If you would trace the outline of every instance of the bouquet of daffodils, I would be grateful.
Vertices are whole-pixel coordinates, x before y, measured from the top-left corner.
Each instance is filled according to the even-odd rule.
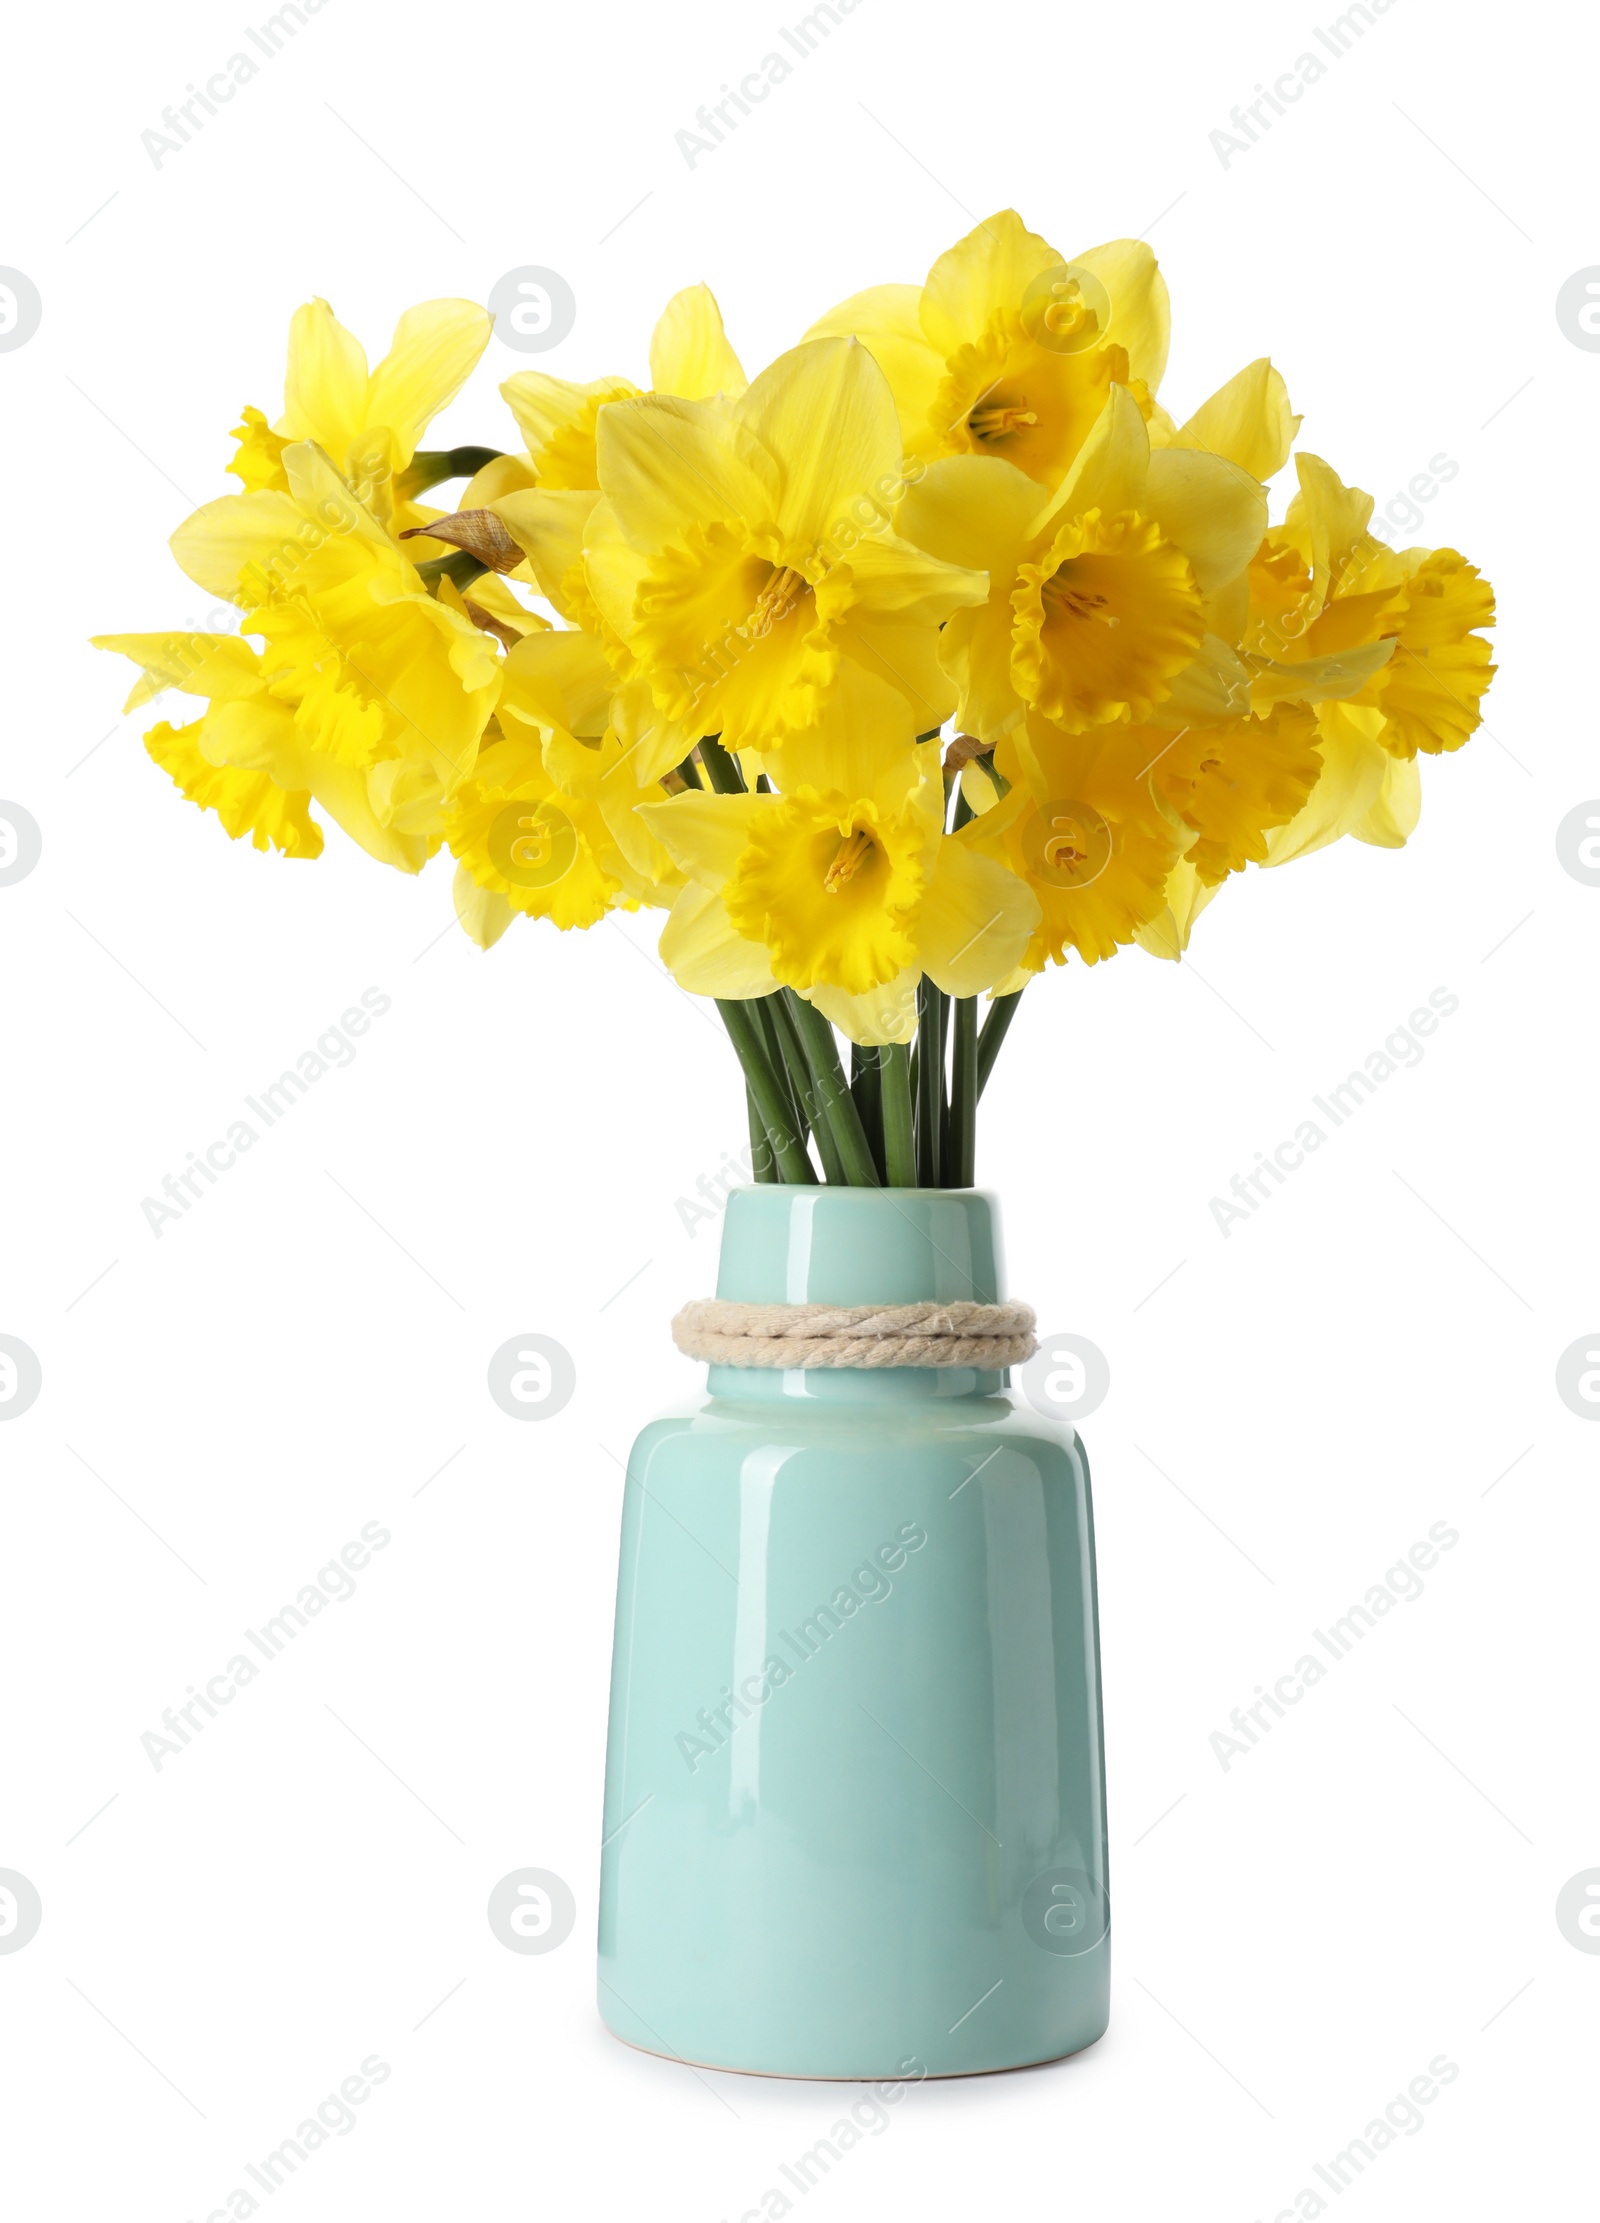
[[[1266,484],[1288,463],[1299,426],[1277,369],[1257,360],[1179,422],[1158,397],[1168,346],[1168,293],[1148,248],[1122,240],[1065,259],[1009,210],[976,227],[914,284],[881,285],[846,299],[752,382],[705,286],[674,296],[651,337],[649,391],[618,375],[579,384],[527,369],[502,385],[520,446],[426,449],[426,426],[460,389],[491,336],[487,311],[449,299],[408,310],[378,367],[320,299],[293,317],[282,415],[246,408],[230,468],[244,488],[196,511],[170,543],[188,577],[240,614],[236,631],[101,637],[142,669],[129,709],[170,688],[205,704],[193,723],[154,725],[144,746],[188,799],[259,849],[316,858],[328,817],[376,860],[412,874],[447,847],[461,926],[487,951],[520,916],[583,929],[615,909],[662,909],[661,957],[684,989],[716,1000],[744,1073],[757,1178],[931,1187],[973,1182],[976,1105],[1025,989],[1047,963],[1098,962],[1128,944],[1176,960],[1204,906],[1247,866],[1286,863],[1343,836],[1400,847],[1419,816],[1418,755],[1455,751],[1479,724],[1494,599],[1478,570],[1453,550],[1392,549],[1369,531],[1373,502],[1304,450],[1282,523],[1270,525]],[[453,511],[429,505],[431,490],[465,481]]]

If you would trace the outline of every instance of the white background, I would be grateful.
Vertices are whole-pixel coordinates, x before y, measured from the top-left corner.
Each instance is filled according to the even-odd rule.
[[[331,838],[315,867],[232,848],[142,756],[125,666],[84,646],[88,633],[204,622],[165,536],[216,493],[242,402],[276,413],[289,315],[321,291],[378,356],[401,307],[541,263],[570,279],[579,318],[553,355],[489,354],[441,433],[508,443],[497,381],[521,366],[644,377],[648,331],[669,292],[704,277],[752,370],[857,287],[919,276],[977,218],[1011,203],[1065,252],[1148,230],[1174,294],[1168,404],[1181,417],[1243,363],[1270,350],[1319,453],[1385,503],[1441,453],[1460,465],[1413,538],[1461,546],[1498,588],[1500,676],[1465,754],[1426,765],[1423,824],[1407,852],[1340,848],[1227,888],[1179,968],[1130,952],[1030,990],[982,1117],[979,1176],[1008,1200],[1012,1291],[1108,1353],[1112,1392],[1085,1429],[1097,1480],[1117,1954],[1109,2036],[1060,2068],[917,2089],[802,2202],[819,2214],[1275,2217],[1306,2187],[1368,2218],[1565,2211],[1576,2191],[1600,1965],[1557,1931],[1557,1890],[1599,1860],[1591,1630],[1599,1434],[1555,1395],[1558,1355],[1597,1328],[1592,1087],[1597,891],[1557,864],[1556,824],[1600,789],[1591,687],[1596,358],[1557,329],[1557,287],[1600,256],[1592,194],[1592,33],[1539,12],[1398,0],[1259,143],[1224,167],[1208,136],[1314,43],[1334,7],[859,6],[727,144],[689,169],[673,138],[800,10],[327,3],[286,50],[159,170],[139,136],[245,42],[229,7],[29,11],[10,32],[5,261],[39,286],[41,329],[5,355],[6,794],[41,823],[43,863],[0,898],[8,1078],[0,1326],[39,1353],[44,1392],[0,1437],[5,1746],[0,1858],[42,1894],[39,1935],[0,1963],[0,2093],[16,2217],[198,2223],[369,2054],[393,2074],[269,2204],[287,2216],[747,2215],[853,2095],[691,2071],[621,2048],[596,2019],[592,1949],[620,1463],[638,1425],[695,1386],[666,1323],[713,1279],[715,1232],[675,1208],[745,1138],[735,1064],[714,1023],[659,971],[648,914],[568,937],[524,926],[484,957],[452,926],[446,858],[413,883]],[[393,1006],[337,1070],[157,1240],[140,1205],[370,986]],[[139,1740],[370,1521],[393,1542],[226,1714],[155,1773]],[[1306,1167],[1224,1240],[1208,1205],[1439,986],[1460,1009]],[[1438,1521],[1460,1542],[1290,1717],[1224,1772],[1207,1741]],[[489,1401],[488,1355],[529,1330],[568,1345],[579,1389],[562,1415],[530,1428]],[[571,1882],[579,1925],[549,1956],[507,1953],[483,1913],[493,1883],[530,1864]],[[1441,2052],[1460,2076],[1340,2200],[1313,2174]]]

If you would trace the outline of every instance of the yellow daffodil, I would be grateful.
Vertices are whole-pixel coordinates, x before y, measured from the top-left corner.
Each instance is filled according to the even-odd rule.
[[[1020,962],[1034,972],[1047,962],[1064,963],[1070,946],[1089,964],[1111,956],[1162,911],[1169,876],[1195,837],[1157,797],[1151,782],[1152,737],[1115,726],[1067,736],[1034,713],[1025,736],[1014,732],[995,752],[996,767],[1011,784],[1007,793],[964,830],[984,854],[1004,863],[1033,891],[1041,917]]]
[[[235,435],[238,445],[229,467],[249,492],[289,491],[283,452],[291,443],[314,442],[373,512],[394,534],[428,520],[413,497],[435,480],[430,472],[412,472],[413,459],[429,422],[452,400],[483,353],[493,327],[488,311],[466,300],[442,299],[419,304],[401,316],[388,353],[371,372],[361,342],[339,321],[327,301],[317,298],[298,309],[291,322],[282,414],[273,427],[256,408],[247,407]]]
[[[1132,752],[1146,751],[1151,789],[1196,838],[1185,859],[1202,885],[1212,886],[1251,863],[1266,862],[1272,830],[1287,825],[1304,807],[1322,772],[1315,716],[1306,706],[1285,704],[1265,716],[1189,725],[1174,735],[1156,728],[1133,729],[1128,737]]]
[[[1421,756],[1456,752],[1481,722],[1495,600],[1478,570],[1452,549],[1392,549],[1371,533],[1372,500],[1304,452],[1284,522],[1269,527],[1266,486],[1287,463],[1301,424],[1274,364],[1257,358],[1180,420],[1157,395],[1168,351],[1167,291],[1148,247],[1122,239],[1067,258],[1005,209],[941,254],[923,282],[856,293],[749,383],[705,285],[674,295],[649,342],[650,388],[616,375],[576,382],[529,368],[504,382],[523,451],[418,445],[482,354],[491,319],[467,301],[433,300],[407,312],[376,369],[321,299],[294,315],[281,417],[246,409],[230,468],[246,490],[198,510],[171,539],[188,577],[240,612],[239,632],[100,635],[141,668],[130,711],[169,691],[195,700],[193,721],[152,726],[147,753],[230,838],[292,859],[318,856],[329,817],[376,859],[413,873],[447,845],[458,920],[486,950],[521,916],[582,930],[621,910],[662,909],[661,957],[684,990],[716,999],[744,1073],[757,1179],[970,1184],[977,1096],[1027,985],[1047,964],[1098,963],[1130,944],[1172,961],[1222,886],[1343,837],[1398,848],[1419,822]],[[467,482],[449,518],[420,499],[445,482]],[[845,1072],[833,1028],[858,1045]]]
[[[498,718],[503,731],[530,730],[541,740],[544,767],[564,794],[596,807],[622,863],[614,868],[632,900],[666,903],[682,884],[682,875],[651,830],[637,806],[663,798],[660,781],[648,772],[648,741],[654,722],[647,690],[637,685],[617,690],[602,642],[579,631],[546,631],[515,644],[507,658]]]
[[[625,377],[613,376],[576,383],[530,369],[505,380],[500,390],[515,417],[527,451],[525,483],[551,490],[598,489],[596,434],[599,411],[610,401],[641,398],[641,389]],[[715,298],[705,285],[697,285],[675,295],[657,323],[650,347],[651,391],[690,400],[742,395],[748,385],[738,358],[728,342]],[[497,483],[495,493],[510,491],[509,483]]]
[[[438,809],[471,767],[501,682],[496,644],[457,607],[426,594],[415,570],[315,445],[295,442],[283,451],[287,490],[230,496],[199,510],[173,535],[173,551],[189,576],[211,593],[242,607],[244,629],[266,644],[258,654],[235,636],[102,636],[96,644],[131,656],[147,673],[131,702],[169,684],[212,701],[193,738],[205,761],[267,776],[284,793],[311,795],[370,855],[415,872],[439,844]]]
[[[979,850],[971,829],[947,837],[937,743],[915,746],[898,699],[883,683],[864,679],[847,687],[829,717],[840,730],[804,737],[814,765],[843,774],[848,784],[736,795],[686,791],[641,812],[689,878],[662,937],[662,959],[691,991],[739,1000],[791,985],[858,1041],[907,1040],[915,1026],[915,981],[924,973],[949,995],[974,996],[1016,968],[1037,918],[1037,905],[1016,877]],[[883,747],[885,730],[903,738],[903,749]]]
[[[1030,730],[1029,712],[1067,734],[1111,723],[1177,722],[1244,712],[1248,677],[1231,649],[1211,628],[1209,601],[1242,575],[1263,534],[1266,496],[1256,479],[1227,458],[1177,446],[1152,451],[1142,417],[1125,388],[1117,387],[1059,490],[1042,497],[1034,481],[998,458],[955,457],[936,464],[906,496],[900,529],[938,556],[988,571],[989,593],[981,608],[958,610],[944,631],[941,653],[960,689],[959,722],[986,742]]]
[[[882,373],[864,348],[846,339],[811,343],[783,356],[735,402],[648,400],[611,404],[599,419],[599,458],[604,497],[591,514],[585,538],[587,582],[603,619],[650,686],[660,718],[651,769],[676,764],[701,736],[720,734],[728,749],[757,748],[819,722],[844,665],[853,663],[896,687],[920,732],[937,728],[954,700],[936,655],[937,627],[954,609],[983,599],[982,577],[936,559],[897,535],[891,522],[901,483],[895,405]]]
[[[1393,551],[1368,532],[1373,498],[1344,485],[1322,459],[1302,453],[1297,459],[1299,486],[1283,526],[1268,532],[1249,570],[1250,613],[1243,641],[1254,671],[1255,703],[1294,702],[1313,704],[1324,773],[1305,809],[1269,843],[1271,862],[1284,862],[1348,833],[1381,846],[1399,846],[1415,826],[1421,805],[1416,755],[1449,753],[1464,744],[1481,720],[1481,699],[1495,670],[1483,631],[1494,624],[1494,596],[1479,572],[1452,549]]]
[[[853,296],[812,325],[807,339],[857,335],[880,362],[895,392],[907,453],[926,463],[957,453],[1001,457],[1044,485],[1056,485],[1071,465],[1116,382],[1129,385],[1147,410],[1166,366],[1169,322],[1167,292],[1151,251],[1137,241],[1119,240],[1078,254],[1070,263],[1008,209],[980,224],[934,263],[923,286],[883,285]]]
[[[563,791],[545,767],[540,741],[531,734],[514,732],[488,741],[470,778],[463,782],[442,817],[445,841],[484,900],[473,904],[457,900],[458,916],[482,946],[488,947],[517,913],[546,919],[563,930],[593,926],[615,905],[629,903],[614,843],[596,804]]]
[[[166,772],[181,792],[201,809],[214,812],[233,841],[249,834],[253,848],[263,851],[271,848],[288,857],[317,858],[324,848],[322,830],[309,815],[310,791],[290,792],[276,786],[266,773],[242,771],[209,762],[200,748],[204,719],[178,729],[163,720],[147,732],[144,744],[148,755]]]

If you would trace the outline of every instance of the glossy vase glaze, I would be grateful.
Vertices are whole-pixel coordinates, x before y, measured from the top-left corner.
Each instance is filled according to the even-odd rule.
[[[997,1373],[960,1369],[771,1371],[711,1366],[706,1396],[646,1427],[631,1453],[623,1515],[604,1823],[599,2004],[611,2031],[640,2048],[702,2064],[777,2075],[852,2079],[977,2073],[1058,2058],[1092,2043],[1107,2027],[1109,1955],[1105,1811],[1092,1525],[1087,1465],[1076,1435],[1034,1414]],[[744,1301],[861,1304],[1005,1296],[996,1203],[985,1192],[758,1187],[733,1193],[724,1226],[717,1294]]]

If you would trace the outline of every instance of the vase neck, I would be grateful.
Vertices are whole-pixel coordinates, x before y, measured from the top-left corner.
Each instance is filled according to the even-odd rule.
[[[1006,1295],[998,1201],[981,1190],[876,1189],[769,1184],[733,1191],[722,1230],[717,1297],[750,1304],[896,1305],[928,1301],[996,1303]],[[715,1365],[707,1383],[712,1395],[745,1401],[795,1397],[813,1402],[904,1403],[992,1395],[1005,1385],[1004,1372],[970,1368],[760,1369]]]
[[[998,1201],[986,1191],[827,1187],[770,1184],[738,1189],[731,1193],[722,1231],[717,1296],[746,1303],[858,1305],[890,1305],[926,1301],[996,1303],[1005,1295]]]

